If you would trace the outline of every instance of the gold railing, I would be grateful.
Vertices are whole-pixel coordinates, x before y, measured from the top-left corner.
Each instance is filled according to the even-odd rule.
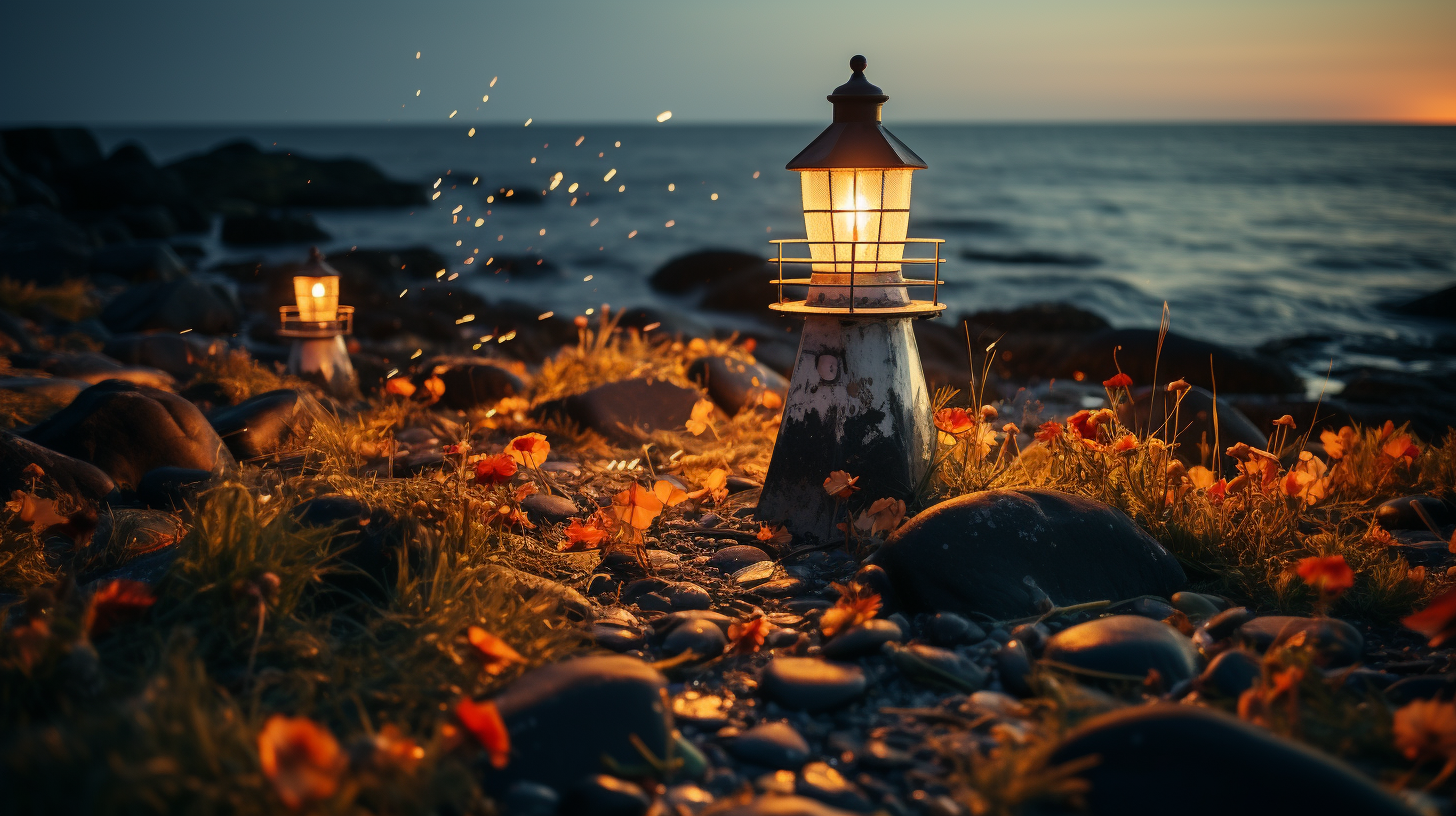
[[[337,319],[329,321],[302,321],[298,306],[280,306],[280,328],[278,334],[285,337],[306,338],[325,338],[335,336],[346,336],[352,333],[353,306],[337,306]]]
[[[945,239],[931,238],[907,238],[900,241],[811,241],[807,239],[778,239],[769,241],[776,247],[777,256],[769,261],[777,264],[778,277],[769,282],[778,286],[778,302],[769,305],[770,309],[786,313],[848,315],[868,317],[895,316],[933,317],[947,308],[938,299],[940,264],[944,262],[939,250]],[[903,245],[907,248],[918,245],[929,246],[933,252],[933,257],[880,260],[881,252],[874,252],[875,260],[816,259],[812,257],[785,257],[783,248],[788,244],[809,246],[812,256],[813,246],[876,246]],[[886,289],[931,286],[932,300],[910,300],[906,303],[892,306],[856,306],[856,288]],[[785,285],[815,286],[848,289],[848,306],[812,306],[806,300],[786,301],[783,290]],[[931,265],[933,276],[930,280],[906,278],[892,281],[876,280],[871,283],[863,282],[863,276],[873,275],[880,279],[886,273],[877,271],[878,267],[892,264]],[[847,274],[842,269],[848,267],[848,283],[816,281],[812,278],[784,278],[784,264],[806,264],[832,267],[836,271],[817,273],[842,278]],[[865,271],[857,271],[857,267],[866,267]]]

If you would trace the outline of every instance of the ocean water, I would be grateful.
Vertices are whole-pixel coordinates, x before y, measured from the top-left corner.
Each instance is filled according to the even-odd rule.
[[[1379,126],[1089,125],[888,125],[930,164],[913,179],[910,236],[946,238],[941,295],[954,314],[1053,300],[1078,303],[1120,326],[1156,326],[1166,301],[1175,331],[1241,347],[1303,336],[1308,373],[1324,373],[1326,360],[1434,373],[1452,371],[1451,340],[1438,322],[1395,317],[1378,307],[1456,283],[1456,128]],[[425,244],[442,253],[470,286],[489,298],[513,297],[567,315],[602,305],[679,307],[647,287],[647,275],[673,256],[709,246],[772,254],[768,239],[804,237],[797,176],[782,166],[824,126],[682,126],[483,126],[470,138],[465,127],[385,127],[110,128],[97,131],[106,149],[135,140],[161,164],[238,138],[318,157],[350,156],[369,160],[395,178],[441,183],[439,199],[412,210],[318,211],[318,223],[335,238],[324,250]],[[488,257],[536,255],[560,268],[555,276],[477,274]],[[211,260],[302,258],[302,247],[236,250],[212,238],[205,243]],[[558,171],[564,180],[538,205],[487,204],[499,188],[545,190]]]

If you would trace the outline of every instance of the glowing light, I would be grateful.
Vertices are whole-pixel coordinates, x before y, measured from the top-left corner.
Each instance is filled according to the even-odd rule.
[[[488,86],[488,87],[492,87],[496,84],[498,77],[493,77],[491,81]]]
[[[625,191],[625,185],[620,185],[618,189],[619,194],[620,193]]]
[[[452,214],[457,214],[463,210],[463,205],[458,205],[452,212]],[[458,246],[458,241],[457,244]]]
[[[628,233],[627,238],[630,239],[634,238],[638,232],[637,230],[633,230]]]
[[[477,228],[482,226],[484,222],[483,218],[477,218],[474,224]]]
[[[617,171],[613,168],[603,177],[603,181],[609,181],[615,176]]]
[[[505,334],[500,336],[497,341],[499,343],[503,343],[515,338],[516,336],[516,330],[511,330]]]
[[[468,137],[472,137],[476,134],[476,129],[473,127],[471,127],[468,132]]]
[[[462,246],[463,242],[463,240],[457,240],[455,246],[460,247],[458,246]]]
[[[446,269],[439,269],[435,275],[436,279],[439,279],[445,275],[447,271]]]
[[[717,193],[712,193],[710,196],[710,200],[714,201],[718,200],[719,197]]]
[[[441,185],[442,181],[442,178],[437,178],[436,182],[434,183],[433,188],[437,188]]]
[[[533,119],[534,118],[528,118],[524,124],[523,126],[527,127],[532,123]]]
[[[544,236],[546,234],[546,230],[543,228],[539,230],[539,234],[540,236]]]
[[[556,172],[552,178],[549,187],[550,190],[555,190],[563,179],[563,174],[560,172]]]
[[[578,138],[574,144],[574,146],[579,146],[584,142],[585,136],[583,135]]]
[[[421,90],[417,90],[416,92],[416,96],[419,97],[421,93]]]
[[[667,187],[668,191],[671,192],[675,191],[675,184],[673,183],[669,183]]]
[[[569,206],[570,206],[574,207],[578,200],[576,197],[573,197],[570,202]]]
[[[675,220],[669,220],[664,224],[665,228],[672,228],[675,224]]]
[[[322,282],[315,282],[311,288],[311,295],[316,298],[323,297],[326,290]]]
[[[753,174],[752,178],[757,179],[760,177],[760,171],[755,171]]]
[[[452,273],[445,279],[448,281],[452,281],[459,277],[459,273]],[[467,259],[465,263],[470,263],[471,259]]]
[[[669,109],[657,115],[656,119],[659,123],[664,122],[668,120],[672,117],[672,113]]]
[[[538,321],[543,321],[548,319],[554,316],[554,311],[548,311],[538,316]]]
[[[614,147],[620,148],[621,146],[621,141],[617,141],[614,143]]]
[[[567,193],[575,193],[579,187],[579,183],[572,183],[568,188]]]
[[[440,197],[441,193],[440,191],[436,191],[432,196],[432,200],[438,199]]]
[[[418,51],[417,50],[415,59],[420,59],[421,55],[422,52]]]
[[[483,95],[482,100],[483,103],[488,102],[489,96],[487,95]]]
[[[530,164],[534,164],[537,162],[537,158],[533,156],[530,160]]]
[[[594,227],[599,222],[599,218],[595,218],[590,222],[589,227]]]
[[[447,118],[453,118],[458,114],[458,110],[453,110],[451,113]]]
[[[475,319],[475,314],[466,314],[454,322],[459,325],[471,322]]]
[[[585,315],[589,316],[594,314],[595,310],[594,308],[587,308],[584,313]]]
[[[402,298],[407,294],[408,290],[409,289],[406,289],[401,291],[399,297]]]
[[[477,177],[476,177],[471,181],[472,185],[474,185],[478,183],[479,179],[478,175]]]
[[[411,356],[409,359],[414,359],[418,358],[422,355],[423,351],[422,349],[417,349]]]
[[[590,282],[594,277],[594,275],[588,274],[590,275],[587,275],[583,278],[583,282]]]

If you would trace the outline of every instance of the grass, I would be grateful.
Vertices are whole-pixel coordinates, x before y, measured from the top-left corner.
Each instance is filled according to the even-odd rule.
[[[0,309],[26,317],[39,316],[43,314],[53,315],[71,322],[77,322],[94,316],[100,312],[100,303],[89,283],[79,279],[66,280],[54,286],[40,286],[33,282],[21,282],[5,277],[0,277]]]

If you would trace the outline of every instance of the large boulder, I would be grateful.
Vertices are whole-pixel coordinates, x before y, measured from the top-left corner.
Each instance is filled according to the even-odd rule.
[[[1414,811],[1358,771],[1333,758],[1217,711],[1191,706],[1162,704],[1121,709],[1092,719],[1066,737],[1047,761],[1050,767],[1081,760],[1095,763],[1078,774],[1091,785],[1085,797],[1088,812],[1096,816],[1173,812],[1185,816],[1287,816],[1294,813],[1361,814],[1365,816],[1414,816]]]
[[[131,282],[158,280],[175,280],[188,274],[187,266],[170,246],[161,242],[143,242],[108,246],[92,254],[90,269],[93,274],[115,277]]]
[[[210,221],[190,195],[181,179],[171,172],[158,168],[144,149],[130,142],[119,147],[108,157],[69,174],[61,183],[75,208],[92,211],[115,211],[137,237],[163,238],[178,231],[206,232]]]
[[[238,460],[251,460],[271,455],[307,437],[315,421],[312,398],[298,391],[290,389],[279,389],[255,396],[236,405],[217,409],[207,416],[212,426]]]
[[[37,178],[54,187],[78,174],[95,166],[104,159],[99,143],[91,132],[83,128],[32,127],[0,130],[0,147],[18,169]]]
[[[390,180],[374,167],[357,159],[314,160],[285,150],[263,152],[251,143],[240,141],[221,146],[206,154],[188,157],[166,166],[179,177],[193,194],[211,204],[229,201],[245,201],[264,207],[402,207],[426,203],[424,185]]]
[[[253,246],[299,243],[312,243],[328,241],[331,237],[319,227],[312,216],[306,213],[267,213],[252,215],[229,215],[223,219],[221,236],[224,243],[232,245]]]
[[[666,758],[672,738],[672,716],[665,704],[666,679],[655,669],[636,658],[614,655],[591,655],[540,667],[525,673],[494,699],[511,739],[510,763],[501,771],[486,771],[488,786],[501,790],[518,780],[528,780],[563,790],[584,776],[597,773],[629,773],[625,769],[646,768],[648,761],[633,742],[634,735],[654,757]]]
[[[108,380],[84,390],[71,404],[23,434],[28,440],[95,465],[122,486],[135,488],[147,472],[156,467],[171,466],[213,471],[235,467],[233,457],[198,409],[191,403],[175,394],[119,380]]]
[[[89,352],[58,352],[46,354],[17,355],[12,358],[12,362],[22,367],[41,370],[56,377],[96,384],[108,379],[123,380],[150,387],[171,390],[175,384],[173,377],[165,371],[143,365],[126,365],[106,355]]]
[[[440,406],[465,411],[482,405],[491,405],[503,398],[524,393],[525,387],[521,379],[509,370],[485,358],[464,356],[436,358],[421,366],[416,377],[416,386],[432,375],[437,377],[445,384],[445,390],[440,399]]]
[[[203,334],[226,335],[236,331],[240,323],[239,306],[225,285],[199,276],[190,276],[178,280],[146,282],[124,290],[103,310],[100,319],[109,331],[120,333],[160,330],[179,332],[189,330]]]
[[[705,388],[713,401],[729,415],[735,415],[744,408],[767,403],[775,407],[782,406],[788,390],[788,382],[782,375],[760,364],[723,356],[707,356],[696,359],[689,367],[688,376]]]
[[[1391,311],[1407,315],[1434,318],[1447,321],[1456,320],[1456,284],[1443,289],[1422,295],[1389,307]]]
[[[88,274],[95,245],[87,233],[53,210],[38,206],[22,207],[0,220],[0,277],[52,286],[57,280],[82,277]]]
[[[30,490],[31,479],[24,474],[24,469],[32,464],[39,466],[47,478],[54,481],[60,490],[83,504],[95,505],[103,501],[115,488],[112,478],[93,465],[42,446],[7,431],[0,431],[0,494],[7,498],[16,490]]]
[[[634,379],[605,384],[582,393],[545,403],[536,409],[537,415],[567,420],[625,444],[637,444],[654,432],[660,430],[675,431],[682,430],[698,398],[697,392],[660,380]]]
[[[1169,625],[1140,615],[1114,615],[1075,625],[1054,634],[1046,643],[1042,658],[1092,682],[1105,675],[1118,675],[1139,683],[1152,671],[1157,671],[1165,688],[1192,678],[1198,671],[1198,651],[1187,637]]]
[[[1222,394],[1241,393],[1277,394],[1304,393],[1303,381],[1284,363],[1269,357],[1171,333],[1167,334],[1159,354],[1158,330],[1154,329],[1107,329],[1082,340],[1045,375],[1074,378],[1078,371],[1088,381],[1101,381],[1112,378],[1119,369],[1130,376],[1137,385],[1163,385],[1180,377],[1191,384]],[[1155,362],[1158,382],[1153,383]]]
[[[1217,430],[1214,426],[1214,398],[1212,393],[1195,385],[1185,393],[1181,401],[1163,388],[1141,388],[1133,392],[1133,401],[1121,403],[1118,408],[1119,420],[1127,427],[1145,431],[1157,431],[1161,437],[1174,426],[1176,404],[1176,430],[1163,438],[1170,438],[1176,435],[1178,459],[1188,465],[1213,465],[1213,451],[1222,451],[1241,442],[1258,449],[1266,448],[1269,434],[1262,431],[1237,408],[1225,399],[1217,399]],[[1223,453],[1224,471],[1231,471],[1235,460]]]
[[[766,263],[760,256],[735,250],[713,249],[698,251],[672,259],[655,271],[649,279],[650,286],[658,292],[677,295],[692,292],[733,277],[745,268],[762,268]]]
[[[226,353],[227,347],[223,341],[209,339],[192,333],[184,334],[157,333],[151,334],[132,333],[114,336],[107,341],[103,349],[106,355],[127,364],[158,369],[183,380],[190,378],[196,373],[201,362]]]
[[[897,595],[911,611],[977,613],[1001,620],[1037,614],[1036,595],[1023,580],[1029,578],[1058,605],[1129,598],[1146,594],[1169,596],[1186,581],[1182,568],[1164,548],[1123,513],[1101,502],[1043,489],[984,491],[947,500],[921,513],[892,534],[873,558],[889,575]]]

